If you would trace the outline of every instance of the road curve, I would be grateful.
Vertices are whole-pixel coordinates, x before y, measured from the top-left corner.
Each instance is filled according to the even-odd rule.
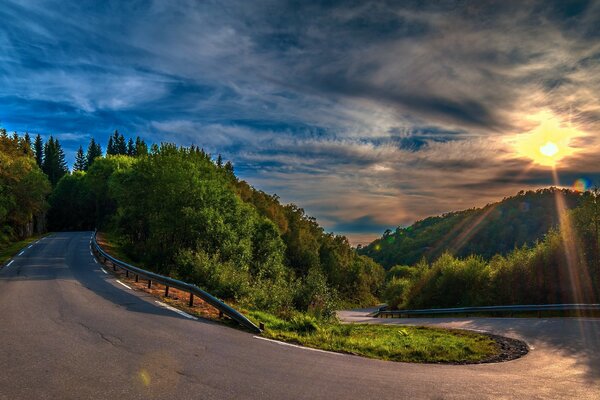
[[[120,286],[112,276],[103,273],[90,254],[89,243],[91,232],[54,234],[34,244],[0,271],[0,335],[2,342],[0,353],[0,399],[129,399],[164,398],[175,395],[184,399],[448,399],[557,398],[600,399],[599,371],[600,351],[598,332],[600,320],[505,320],[501,323],[487,320],[444,321],[452,325],[498,330],[520,336],[536,348],[524,358],[506,363],[462,366],[395,363],[307,350],[256,339],[253,335],[210,322],[189,320],[169,310],[157,306],[152,297]],[[366,318],[355,314],[357,320]]]

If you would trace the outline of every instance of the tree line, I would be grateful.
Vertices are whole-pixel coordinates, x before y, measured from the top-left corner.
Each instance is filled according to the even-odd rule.
[[[105,156],[97,142],[92,138],[85,153],[82,145],[77,151],[72,172],[66,168],[64,153],[58,140],[51,136],[45,144],[37,137],[30,153],[32,166],[46,182],[46,189],[41,197],[40,212],[46,211],[48,230],[88,230],[96,228],[112,233],[129,253],[132,259],[157,272],[198,284],[221,298],[233,300],[252,308],[275,311],[290,310],[310,311],[319,315],[329,315],[342,303],[356,305],[374,304],[384,281],[384,270],[368,257],[358,255],[344,237],[325,232],[315,219],[306,215],[303,209],[292,204],[282,205],[277,197],[255,189],[236,177],[233,164],[218,155],[214,158],[198,146],[180,147],[168,143],[147,145],[141,138],[127,139],[116,131],[109,139]]]

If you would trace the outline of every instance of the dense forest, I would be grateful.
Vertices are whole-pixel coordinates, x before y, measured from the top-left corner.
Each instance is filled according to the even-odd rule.
[[[360,254],[369,256],[386,268],[398,265],[412,265],[422,260],[433,261],[446,252],[459,257],[465,257],[469,255],[479,255],[485,259],[489,259],[497,254],[504,255],[523,245],[531,245],[540,240],[553,228],[557,226],[559,219],[555,196],[560,195],[564,197],[564,202],[569,209],[576,207],[581,200],[581,193],[564,189],[548,188],[535,191],[521,191],[517,195],[483,207],[449,213],[421,220],[408,227],[398,227],[394,232],[387,230],[381,238],[358,250]]]
[[[421,308],[475,306],[511,304],[594,303],[600,301],[600,191],[596,189],[580,194],[579,206],[571,210],[561,210],[559,224],[532,245],[523,245],[505,255],[497,254],[487,260],[477,254],[459,258],[447,252],[433,262],[422,260],[414,266],[396,265],[387,271],[387,284],[383,297],[392,308]],[[559,191],[558,196],[568,193]]]
[[[8,187],[1,203],[7,211],[0,214],[5,240],[27,236],[22,227],[32,223],[36,216],[46,215],[49,230],[90,230],[96,228],[112,233],[122,243],[132,259],[160,273],[195,283],[220,297],[238,302],[248,307],[265,310],[293,310],[310,311],[316,315],[329,315],[339,304],[366,305],[376,301],[384,279],[384,269],[369,258],[357,254],[345,237],[327,233],[298,206],[281,204],[277,197],[257,190],[235,176],[233,164],[222,160],[220,155],[215,158],[198,147],[178,147],[172,144],[148,145],[140,138],[127,140],[117,132],[110,136],[105,157],[97,141],[92,139],[85,152],[83,146],[78,149],[72,173],[68,171],[60,142],[51,137],[43,144],[39,135],[32,147],[29,138],[9,137],[4,131],[3,138],[8,151],[2,151],[2,170],[11,176],[21,174],[17,182],[33,182],[37,191]],[[21,199],[11,199],[22,194],[38,200],[20,220],[16,219],[23,208],[10,209],[11,204],[24,204]],[[22,157],[29,170],[22,172],[5,170],[5,157],[9,166]]]

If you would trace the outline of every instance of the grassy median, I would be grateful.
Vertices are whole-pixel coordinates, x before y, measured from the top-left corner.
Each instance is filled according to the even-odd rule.
[[[435,363],[477,363],[494,357],[501,351],[495,341],[489,336],[472,332],[433,328],[387,325],[355,324],[343,324],[336,322],[321,322],[307,315],[299,314],[285,320],[260,311],[251,311],[249,315],[254,321],[266,324],[263,336],[270,338],[314,348],[357,355],[379,359],[404,362]]]

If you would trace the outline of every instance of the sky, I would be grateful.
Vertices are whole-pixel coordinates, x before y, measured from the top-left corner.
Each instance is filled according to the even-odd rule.
[[[600,183],[600,1],[259,1],[59,1],[3,0],[0,9],[0,125],[10,131],[38,133],[59,138],[71,160],[80,143],[85,147],[92,135],[104,145],[115,128],[126,136],[141,136],[149,142],[169,141],[182,145],[195,144],[234,163],[237,175],[257,188],[299,205],[330,231],[347,235],[353,244],[369,242],[384,231],[431,215],[483,205],[526,190],[553,185],[571,186],[579,177]],[[555,149],[560,151],[548,161],[537,152],[540,147]],[[552,169],[556,169],[560,182],[553,182]]]

